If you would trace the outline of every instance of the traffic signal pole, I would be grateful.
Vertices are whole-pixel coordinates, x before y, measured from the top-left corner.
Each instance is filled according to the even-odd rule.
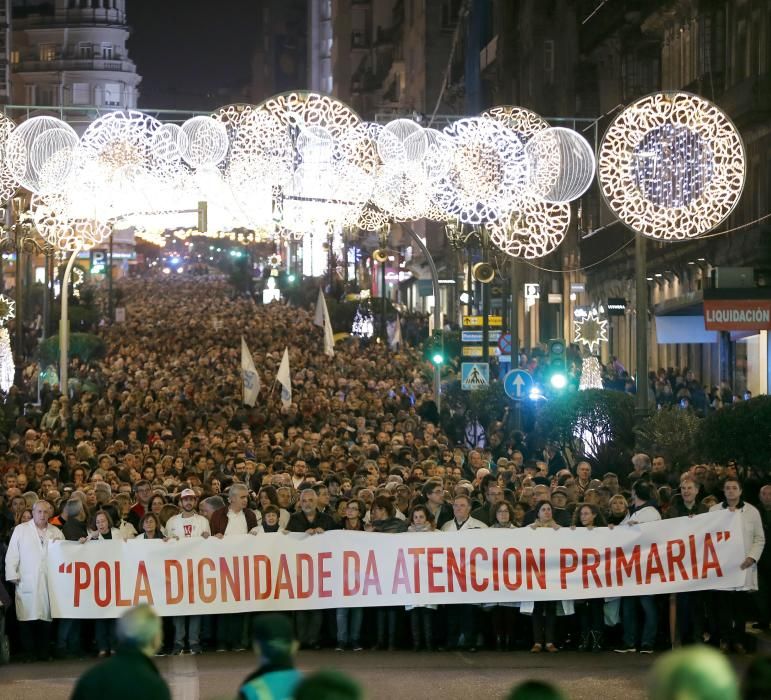
[[[646,237],[636,232],[635,246],[636,288],[635,294],[636,316],[636,403],[635,412],[639,421],[649,415],[648,387],[648,298]]]
[[[432,278],[432,284],[434,300],[433,314],[435,330],[442,331],[440,303],[440,295],[439,278],[437,269],[434,260],[424,242],[407,223],[402,222],[400,225],[405,232],[409,235],[421,251],[428,262]],[[437,407],[437,411],[441,411],[441,367],[434,364],[434,399]],[[442,353],[444,349],[442,343]]]

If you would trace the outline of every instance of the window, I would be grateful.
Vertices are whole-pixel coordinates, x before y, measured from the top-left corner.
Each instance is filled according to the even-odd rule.
[[[10,60],[12,65],[17,65],[20,61],[20,55],[18,50],[15,50],[10,52]]]
[[[121,88],[120,84],[107,83],[104,87],[104,105],[113,106],[120,106],[121,102]]]
[[[56,98],[58,89],[57,86],[51,85],[42,85],[38,87],[37,96],[39,105],[46,106],[54,105],[58,102]]]
[[[25,93],[26,103],[29,105],[36,105],[36,85],[25,85]]]
[[[85,43],[80,43],[78,46],[78,58],[83,59],[89,59],[93,58],[93,45]]]
[[[90,85],[87,83],[74,83],[72,86],[72,105],[87,105],[91,103],[90,90]]]
[[[41,44],[39,47],[39,60],[42,62],[47,62],[55,60],[56,56],[56,46],[53,44]]]
[[[104,42],[101,46],[101,51],[102,59],[107,60],[113,60],[113,45],[109,44],[104,44]]]

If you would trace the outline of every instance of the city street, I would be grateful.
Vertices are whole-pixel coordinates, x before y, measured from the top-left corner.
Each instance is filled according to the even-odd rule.
[[[432,653],[383,652],[340,653],[324,651],[300,653],[298,667],[307,672],[325,668],[336,668],[353,676],[364,685],[367,700],[388,700],[426,697],[447,700],[468,700],[472,698],[502,698],[514,683],[530,678],[557,682],[572,700],[593,700],[597,698],[639,700],[644,699],[647,675],[657,656],[604,654],[591,656],[575,653],[543,654],[536,656],[526,652],[508,653]],[[201,656],[166,657],[157,660],[162,673],[171,686],[175,700],[204,700],[233,697],[239,682],[252,671],[254,658],[250,653],[235,654],[208,654]],[[76,661],[29,665],[14,664],[3,669],[3,700],[20,700],[30,698],[61,700],[68,698],[76,678],[93,661]]]

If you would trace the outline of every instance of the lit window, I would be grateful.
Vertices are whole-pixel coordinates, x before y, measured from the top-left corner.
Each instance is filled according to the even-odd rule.
[[[42,62],[47,62],[55,60],[56,56],[56,46],[53,44],[41,44],[39,47],[39,60]]]
[[[121,102],[121,88],[120,84],[107,83],[104,87],[104,104],[110,106],[120,106]]]

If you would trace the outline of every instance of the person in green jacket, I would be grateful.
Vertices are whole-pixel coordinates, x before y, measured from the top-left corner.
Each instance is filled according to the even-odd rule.
[[[243,682],[239,690],[239,700],[288,700],[294,697],[295,691],[302,678],[301,673],[294,667],[294,661],[299,645],[293,634],[291,622],[286,615],[275,613],[266,613],[257,616],[253,628],[253,648],[259,659],[259,668]]]
[[[108,698],[112,700],[171,700],[170,690],[151,658],[162,647],[162,622],[149,605],[140,605],[128,611],[118,620],[117,627],[118,648],[117,653],[86,672],[80,677],[74,689],[71,700],[92,700],[96,698]]]

